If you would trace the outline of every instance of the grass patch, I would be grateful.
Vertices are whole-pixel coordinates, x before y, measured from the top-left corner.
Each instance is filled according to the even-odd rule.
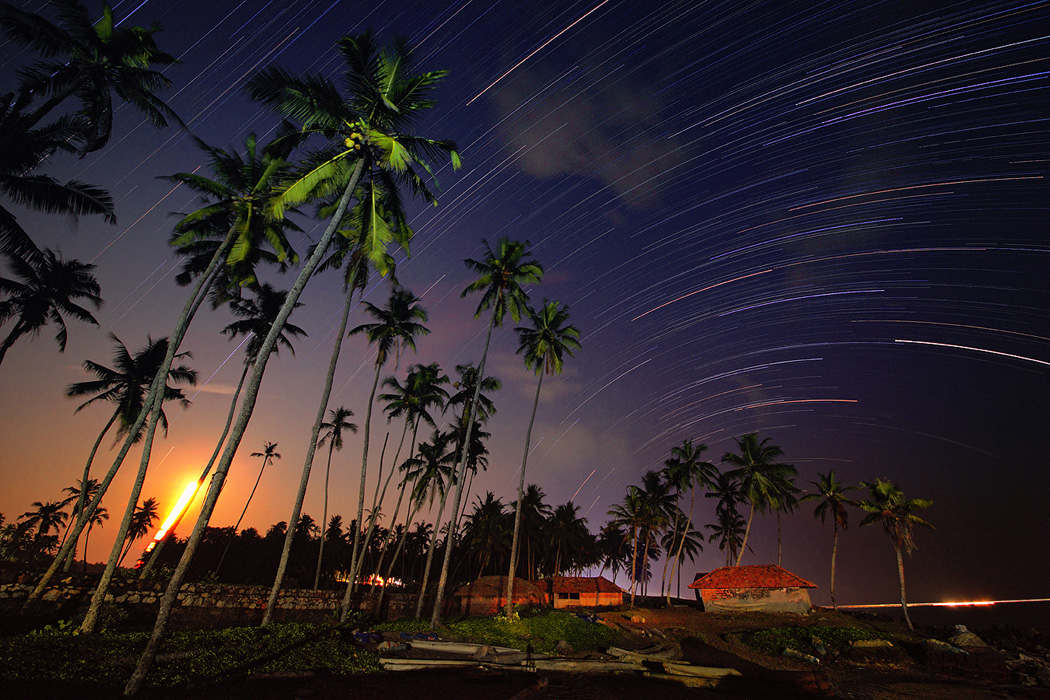
[[[147,684],[156,687],[170,687],[211,682],[219,679],[249,674],[322,670],[343,674],[381,670],[377,658],[350,641],[340,629],[316,624],[287,623],[267,627],[235,628],[171,633],[166,637],[157,660],[147,679]],[[59,633],[0,639],[0,680],[46,680],[88,682],[110,685],[126,683],[148,639],[147,633],[106,633],[90,636],[67,635]]]
[[[846,647],[853,641],[883,638],[869,630],[851,627],[832,627],[817,625],[801,627],[785,627],[762,630],[747,633],[742,636],[742,641],[753,648],[772,655],[781,654],[786,648],[805,653],[811,653],[813,649],[813,639],[818,638],[827,649],[841,649]]]
[[[517,620],[508,621],[502,617],[470,617],[462,619],[442,621],[445,628],[444,636],[460,641],[508,647],[523,650],[530,644],[538,652],[553,652],[559,640],[565,640],[577,651],[604,649],[612,643],[612,634],[608,627],[581,619],[572,614],[554,611],[530,613],[525,610]],[[372,628],[376,631],[392,631],[410,633],[429,631],[427,622],[414,619],[383,623]]]

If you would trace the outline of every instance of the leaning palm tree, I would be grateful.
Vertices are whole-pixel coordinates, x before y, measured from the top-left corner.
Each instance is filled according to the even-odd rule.
[[[509,620],[513,617],[513,591],[517,561],[526,467],[534,422],[544,375],[560,374],[563,368],[565,355],[572,356],[574,350],[580,348],[579,331],[575,326],[568,324],[568,306],[563,307],[557,302],[545,301],[538,313],[530,310],[528,314],[533,326],[515,328],[519,341],[518,354],[522,354],[527,368],[532,369],[538,377],[534,402],[527,429],[518,485],[507,585],[506,615]]]
[[[727,475],[740,481],[742,492],[750,507],[743,540],[735,564],[739,565],[747,544],[755,511],[765,511],[777,504],[781,495],[788,492],[790,488],[788,479],[797,474],[796,470],[790,465],[773,462],[784,453],[778,446],[768,444],[770,437],[759,441],[756,433],[749,433],[736,440],[739,450],[739,454],[728,452],[721,459],[736,467]]]
[[[833,523],[833,542],[831,558],[830,589],[830,595],[833,608],[837,610],[835,594],[835,566],[836,562],[838,533],[840,528],[844,530],[848,529],[848,513],[847,506],[858,506],[857,501],[848,497],[846,492],[859,489],[859,486],[844,486],[837,478],[833,469],[826,474],[819,474],[819,481],[811,482],[816,488],[816,492],[804,495],[798,500],[803,501],[819,501],[814,510],[814,517],[819,517],[822,523],[830,512]]]
[[[0,293],[6,297],[0,303],[0,325],[14,319],[13,326],[0,345],[0,365],[13,344],[21,337],[38,335],[48,324],[56,327],[55,338],[61,352],[65,350],[67,338],[65,317],[97,325],[97,321],[88,309],[77,302],[85,300],[97,309],[102,303],[99,284],[91,273],[95,266],[75,260],[64,260],[53,251],[44,249],[37,263],[17,257],[10,259],[11,277],[0,278]]]
[[[485,255],[482,260],[466,259],[466,265],[480,276],[466,287],[461,296],[477,292],[482,292],[482,298],[476,310],[475,318],[479,318],[484,311],[492,309],[483,352],[478,368],[478,376],[483,378],[493,328],[501,325],[508,312],[517,323],[526,311],[528,298],[523,286],[540,283],[543,275],[543,267],[529,255],[528,244],[504,238],[494,248],[485,242]],[[481,390],[480,381],[475,388],[474,396],[464,412],[467,431],[457,462],[457,481],[450,524],[454,525],[460,506],[471,434],[474,426],[477,397]],[[435,628],[439,622],[451,556],[452,547],[447,545],[438,582],[430,628]],[[450,545],[453,527],[449,527]]]
[[[371,416],[375,396],[382,368],[391,355],[398,361],[405,348],[415,350],[415,336],[430,334],[423,324],[428,318],[426,310],[419,304],[419,299],[410,291],[395,287],[385,306],[381,308],[365,301],[365,309],[375,319],[372,323],[361,324],[350,331],[348,335],[364,334],[371,345],[376,346],[375,374],[368,400],[364,424],[361,474],[357,520],[363,522]],[[343,607],[345,615],[349,601],[349,596],[355,584],[363,558],[360,529],[354,531],[351,564],[351,574]],[[369,527],[370,532],[374,526],[374,518]]]
[[[880,478],[873,482],[862,482],[861,486],[869,491],[869,499],[860,501],[859,506],[869,514],[862,520],[861,526],[881,523],[885,532],[889,535],[895,552],[903,615],[909,628],[914,631],[908,612],[906,598],[903,557],[906,553],[909,557],[916,547],[914,539],[914,526],[919,525],[933,529],[931,524],[914,512],[931,506],[933,501],[926,499],[907,499],[902,491],[892,482],[887,479]]]
[[[329,447],[325,475],[324,497],[322,523],[328,522],[327,517],[330,469],[333,451],[343,449],[343,431],[357,433],[357,425],[348,420],[353,416],[353,411],[345,407],[341,406],[329,411],[329,420],[321,424],[323,432],[318,441],[318,446],[323,446],[326,442]],[[326,537],[321,537],[313,586],[314,590],[318,590]]]
[[[266,441],[262,452],[252,452],[250,457],[262,459],[260,471],[247,500],[246,504],[234,526],[233,526],[231,535],[213,572],[213,576],[217,577],[222,564],[231,544],[237,533],[240,524],[252,500],[266,468],[276,460],[281,458],[280,454],[276,452],[277,443]]]
[[[87,574],[88,562],[88,549],[90,533],[94,526],[102,527],[109,518],[108,510],[103,506],[99,506],[90,515],[85,533],[84,542],[84,546],[83,573]]]
[[[210,151],[212,169],[218,174],[215,182],[192,175],[184,179],[199,191],[207,192],[217,200],[186,217],[176,225],[176,232],[182,229],[200,236],[211,227],[225,228],[226,234],[205,268],[200,271],[176,322],[169,340],[168,350],[151,386],[143,406],[104,478],[100,482],[100,492],[87,507],[87,514],[96,506],[121,467],[133,440],[148,419],[138,471],[118,533],[117,542],[125,535],[135,508],[148,465],[163,396],[161,388],[189,326],[212,284],[216,283],[221,264],[225,264],[227,254],[235,245],[269,240],[278,234],[271,229],[283,229],[283,214],[274,214],[267,204],[275,194],[274,186],[277,177],[286,166],[287,144],[282,143],[266,149],[257,158],[254,151],[246,163],[241,163],[246,174],[255,176],[241,178],[246,188],[236,193],[217,186],[229,176],[237,157],[228,158],[216,150]],[[97,615],[120,555],[114,547],[82,627],[86,631],[92,631],[97,621]],[[58,567],[54,562],[25,600],[26,608],[38,600]],[[60,549],[56,563],[66,555]]]
[[[237,404],[246,378],[253,365],[261,343],[284,303],[287,292],[276,290],[268,284],[251,285],[252,297],[231,298],[229,305],[230,312],[238,319],[222,329],[222,333],[233,339],[244,335],[244,363],[238,382],[231,398],[226,420],[213,452],[197,480],[196,489],[200,489],[219,456],[236,414]],[[286,321],[273,352],[277,353],[282,346],[294,355],[292,339],[306,337],[306,332],[295,324]],[[140,579],[145,580],[151,572],[170,536],[170,531],[153,549],[148,560],[141,570]]]
[[[137,693],[155,657],[180,585],[201,537],[223,481],[252,413],[268,357],[278,332],[330,244],[366,167],[371,171],[382,170],[414,186],[414,191],[434,201],[417,167],[432,171],[425,160],[448,152],[455,168],[460,162],[453,142],[425,139],[406,133],[416,118],[433,104],[428,94],[446,74],[442,71],[413,75],[412,55],[402,43],[393,52],[377,52],[370,33],[355,37],[344,37],[338,44],[347,66],[349,94],[345,100],[330,81],[317,75],[299,79],[278,68],[267,69],[248,82],[249,93],[300,123],[303,135],[320,134],[332,144],[327,152],[312,159],[312,164],[286,188],[272,210],[278,216],[288,208],[314,198],[338,195],[339,201],[329,223],[294,284],[284,309],[265,339],[239,415],[197,523],[165,595],[149,643],[124,691],[129,695]],[[378,222],[374,230],[377,235],[386,235]]]
[[[88,483],[94,457],[104,437],[113,425],[118,421],[117,438],[125,436],[142,410],[151,384],[167,353],[168,338],[154,340],[147,336],[146,345],[132,354],[115,334],[109,334],[116,346],[111,368],[90,360],[83,362],[83,368],[97,379],[71,384],[65,391],[67,397],[92,397],[77,407],[76,413],[95,402],[108,402],[116,405],[115,410],[93,444],[84,468],[81,483]],[[197,378],[197,372],[184,363],[170,368],[168,375],[172,382],[195,386]],[[164,401],[179,401],[185,408],[189,403],[182,390],[166,384],[164,391]],[[80,490],[74,512],[80,517],[84,512],[87,502],[87,490]],[[162,410],[158,421],[166,435],[168,426],[167,419]],[[69,569],[76,548],[75,544],[66,560],[65,571]],[[176,358],[189,357],[189,353],[179,353]]]

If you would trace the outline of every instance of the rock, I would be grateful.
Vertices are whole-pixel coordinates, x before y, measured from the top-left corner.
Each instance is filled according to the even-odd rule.
[[[904,651],[887,640],[881,639],[872,640],[857,640],[850,642],[849,646],[841,652],[843,657],[855,663],[869,663],[879,661],[903,661],[907,656]]]
[[[645,623],[645,620],[646,621],[644,617],[639,615],[635,615],[630,618],[630,622],[637,623]]]
[[[806,661],[815,664],[820,664],[820,659],[815,656],[794,650],[790,648],[786,648],[782,655],[788,658],[792,658]]]
[[[988,645],[979,637],[974,633],[969,631],[965,626],[960,624],[955,626],[955,634],[949,639],[949,643],[957,647],[987,647]]]
[[[810,642],[815,652],[818,657],[823,657],[827,655],[828,651],[822,640],[818,637],[812,635]]]
[[[560,640],[557,644],[555,648],[556,653],[563,655],[570,654],[574,651],[572,646],[565,640]]]

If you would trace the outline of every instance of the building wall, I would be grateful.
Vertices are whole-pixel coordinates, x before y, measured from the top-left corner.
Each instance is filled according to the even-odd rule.
[[[800,614],[808,614],[812,608],[807,588],[753,588],[751,589],[704,589],[700,591],[705,610],[709,612],[739,612],[743,611],[788,612]]]
[[[565,594],[554,594],[554,608],[559,609],[579,607],[611,607],[623,605],[623,593],[591,592],[581,592],[578,599],[569,597]]]

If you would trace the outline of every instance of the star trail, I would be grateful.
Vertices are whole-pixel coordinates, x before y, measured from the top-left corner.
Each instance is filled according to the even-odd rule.
[[[1050,488],[1045,439],[1050,418],[1050,3],[743,2],[376,2],[219,2],[147,0],[113,3],[124,24],[162,24],[157,43],[182,61],[164,71],[174,86],[162,96],[189,126],[157,131],[125,107],[117,110],[112,143],[84,159],[57,160],[50,174],[107,186],[117,201],[117,227],[84,217],[74,226],[26,213],[38,243],[95,263],[104,299],[101,328],[73,327],[65,355],[46,336],[16,345],[0,372],[3,403],[0,512],[10,521],[33,501],[51,498],[76,478],[106,409],[74,411],[61,390],[84,377],[79,364],[110,357],[109,331],[131,346],[169,333],[185,293],[173,283],[178,262],[166,245],[176,213],[200,204],[161,176],[205,166],[191,135],[222,149],[274,132],[275,118],[241,91],[248,76],[273,63],[296,73],[337,74],[336,39],[372,26],[382,39],[405,36],[423,68],[450,71],[420,132],[456,140],[465,167],[437,171],[439,207],[413,205],[411,257],[399,257],[398,279],[424,298],[432,332],[390,373],[402,376],[409,363],[438,361],[446,370],[479,357],[486,329],[461,291],[471,278],[461,262],[501,235],[528,241],[548,270],[530,297],[568,303],[584,347],[543,388],[528,475],[555,505],[574,498],[596,532],[626,489],[688,437],[708,444],[706,458],[716,463],[742,433],[755,431],[781,447],[806,488],[831,466],[845,483],[889,476],[910,496],[934,499],[910,570],[909,593],[917,600],[936,600],[946,580],[971,598],[1045,595],[1046,564],[1029,560],[1046,538],[1045,495]],[[268,368],[257,411],[226,489],[246,492],[254,476],[246,455],[267,440],[279,442],[284,458],[264,480],[249,524],[260,528],[287,518],[342,299],[338,276],[327,272],[312,282],[291,320],[310,334]],[[240,368],[220,330],[231,318],[223,309],[203,317],[184,342],[207,385],[171,429],[163,468],[156,456],[144,492],[170,504],[210,454]],[[505,383],[496,396],[488,471],[475,479],[470,501],[490,489],[509,503],[534,385],[508,326],[495,335],[489,371]],[[844,534],[839,551],[839,602],[892,601],[896,580],[885,535],[866,528]],[[826,589],[826,550],[831,536],[807,507],[786,520],[784,565]],[[374,354],[359,337],[346,340],[330,406],[346,405],[363,418]],[[332,486],[334,512],[350,515],[361,438],[351,436]],[[752,563],[776,561],[774,518],[757,519]],[[12,89],[13,69],[33,57],[5,43],[0,48],[1,91]],[[305,216],[294,246],[303,255],[323,227]],[[241,504],[221,499],[212,523],[231,525]],[[706,572],[724,558],[712,543],[693,567]],[[377,410],[372,425],[376,461],[387,425]],[[376,280],[365,299],[380,304],[389,286]],[[311,485],[305,511],[320,513],[320,491]],[[97,559],[109,548],[104,531],[90,540]],[[271,272],[265,280],[283,289],[294,279]],[[23,8],[48,14],[43,0],[27,0]],[[704,510],[693,521],[700,528],[712,519]]]

